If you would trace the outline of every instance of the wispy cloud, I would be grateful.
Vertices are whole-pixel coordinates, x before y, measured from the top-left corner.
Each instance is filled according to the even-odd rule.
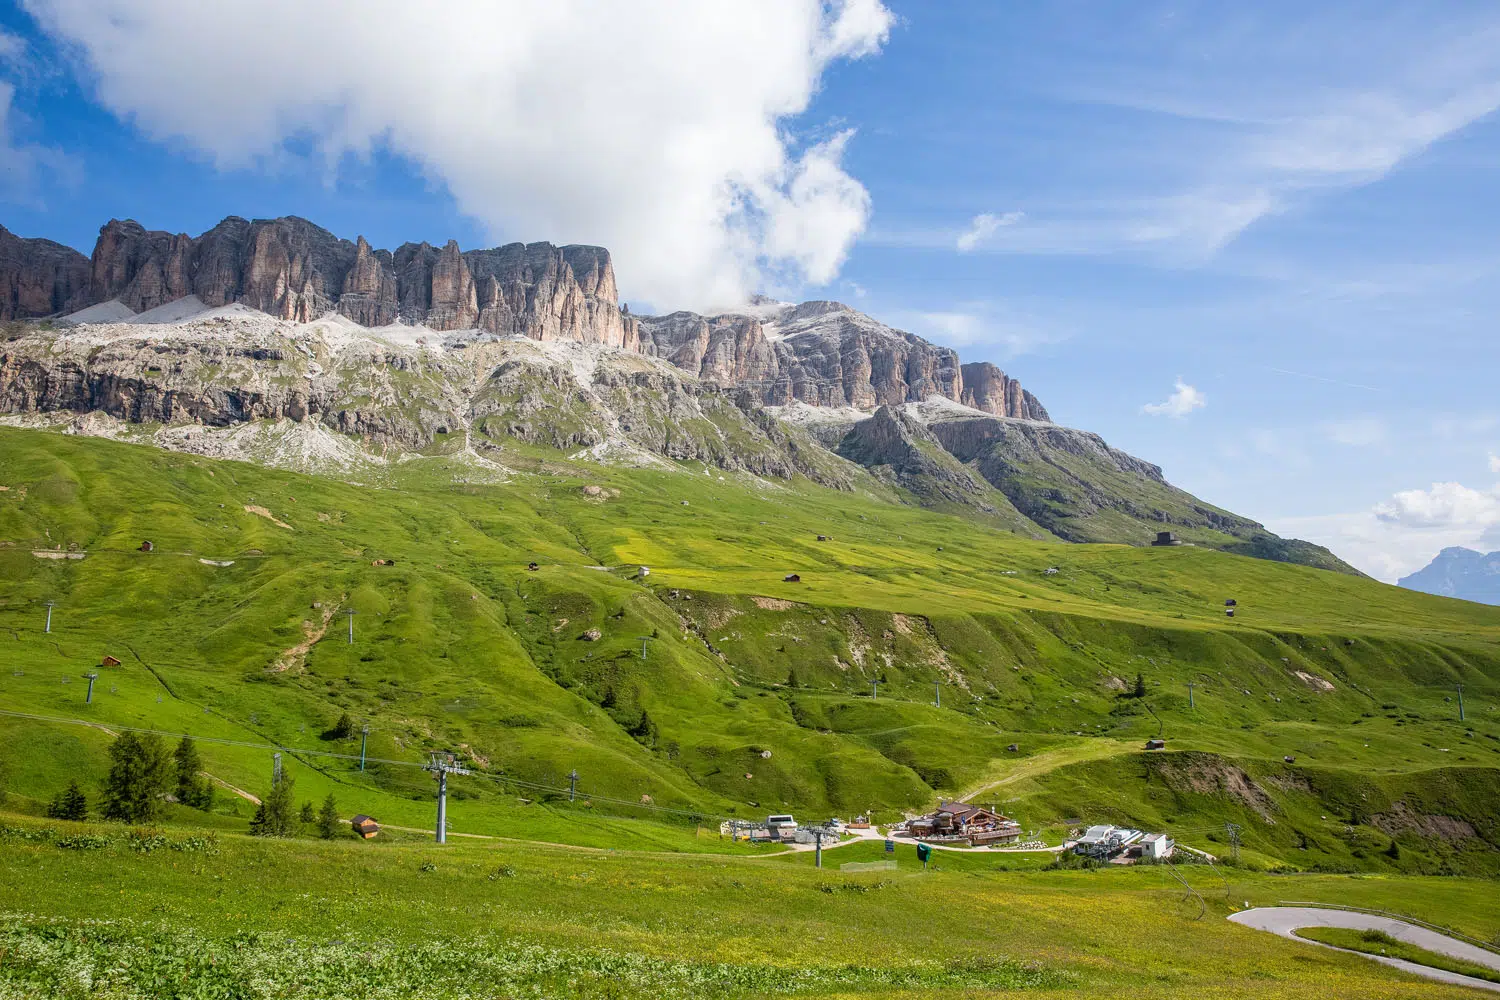
[[[983,213],[975,216],[971,221],[969,228],[960,234],[955,241],[956,248],[961,252],[970,252],[990,239],[1001,227],[1015,224],[1024,217],[1024,212],[1012,211],[999,216],[989,213]]]
[[[946,346],[962,349],[966,360],[976,360],[988,356],[994,359],[1006,359],[1034,352],[1045,346],[1062,342],[1068,338],[1067,332],[1029,316],[1002,303],[976,301],[955,303],[950,309],[894,311],[889,318],[894,324]]]
[[[1142,412],[1156,416],[1167,416],[1173,418],[1183,418],[1193,411],[1206,406],[1206,395],[1179,377],[1175,382],[1174,392],[1164,402],[1147,404],[1142,407]]]
[[[1489,467],[1492,473],[1500,474],[1500,456],[1492,452],[1489,454],[1488,461]]]
[[[1481,4],[1442,18],[1420,17],[1398,5],[1367,11],[1246,8],[1226,17],[1212,7],[1171,9],[1143,3],[1089,32],[1061,26],[1037,50],[1038,64],[1025,67],[1035,86],[1096,110],[1099,126],[1075,125],[1067,135],[1048,134],[1048,144],[1066,143],[1076,166],[1044,195],[1028,192],[1028,220],[986,246],[999,252],[1102,253],[1145,250],[1185,262],[1209,258],[1261,221],[1295,210],[1322,194],[1376,182],[1436,144],[1500,108],[1500,10]]]

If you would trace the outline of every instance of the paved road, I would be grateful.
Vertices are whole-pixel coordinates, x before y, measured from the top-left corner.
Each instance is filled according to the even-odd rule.
[[[1237,912],[1228,917],[1230,921],[1307,943],[1342,951],[1346,950],[1294,936],[1295,929],[1310,927],[1328,927],[1383,931],[1393,937],[1431,951],[1462,959],[1500,971],[1500,955],[1428,929],[1391,918],[1356,912],[1315,907],[1264,907]],[[1440,970],[1393,958],[1350,951],[1419,976],[1500,993],[1500,984]]]

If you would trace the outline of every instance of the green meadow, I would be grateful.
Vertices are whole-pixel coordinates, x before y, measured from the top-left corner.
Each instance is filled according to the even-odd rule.
[[[1039,542],[887,498],[700,468],[632,469],[575,464],[554,453],[513,448],[504,476],[441,455],[391,464],[360,484],[86,438],[0,428],[0,826],[4,885],[0,996],[179,996],[317,996],[362,982],[364,996],[405,996],[438,982],[453,995],[915,995],[940,989],[965,995],[1303,996],[1459,996],[1360,959],[1258,934],[1220,919],[1233,905],[1319,899],[1400,910],[1490,940],[1500,925],[1500,610],[1408,592],[1349,575],[1206,550]],[[879,844],[844,845],[813,859],[722,839],[720,822],[792,810],[801,820],[865,813],[885,823],[960,795],[997,806],[1051,845],[1082,824],[1108,822],[1164,832],[1226,863],[1182,868],[1195,897],[1165,868],[1058,870],[1051,854],[939,852],[924,874],[904,847],[898,872],[838,873],[837,863],[885,859]],[[168,805],[163,838],[216,837],[213,849],[139,848],[118,826],[63,847],[71,827],[38,819],[70,779],[96,804],[112,739],[127,727],[194,736],[218,795],[210,812]],[[385,828],[375,842],[248,839],[245,832],[278,750],[298,800],[376,816]],[[421,768],[433,751],[456,752],[472,773],[450,780],[450,844],[433,845],[434,779]],[[346,713],[357,735],[331,732]]]

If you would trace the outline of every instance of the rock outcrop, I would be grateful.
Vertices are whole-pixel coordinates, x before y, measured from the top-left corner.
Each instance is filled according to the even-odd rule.
[[[193,295],[210,309],[238,302],[277,319],[306,324],[332,311],[368,328],[403,322],[443,332],[474,330],[499,336],[595,344],[663,358],[708,386],[743,391],[763,405],[807,404],[869,411],[938,396],[999,416],[1048,422],[1048,412],[1018,382],[985,361],[962,366],[956,353],[836,302],[815,301],[794,305],[757,300],[744,311],[708,316],[687,312],[637,319],[620,307],[610,254],[600,247],[518,243],[463,252],[457,244],[406,243],[393,252],[373,248],[362,236],[352,243],[296,216],[253,221],[231,215],[198,238],[146,229],[134,220],[112,220],[102,227],[90,261],[55,243],[0,238],[0,286],[9,296],[0,306],[6,318],[54,315],[108,302],[111,319],[123,308],[138,314]]]
[[[87,304],[89,281],[89,261],[75,250],[49,240],[20,238],[0,226],[0,321],[45,316],[82,307]]]
[[[1050,417],[1037,399],[1014,379],[989,362],[962,364],[963,393],[960,400],[963,404],[993,415],[1046,422],[1050,422]]]
[[[354,244],[298,217],[251,221],[230,216],[199,237],[148,230],[133,220],[112,220],[102,227],[91,260],[48,241],[17,241],[0,247],[0,288],[13,287],[7,318],[54,315],[117,299],[137,314],[194,294],[211,308],[239,302],[276,318],[307,323],[333,310],[364,326],[384,326],[400,320],[442,331],[477,329],[497,335],[594,343],[631,350],[640,348],[637,323],[620,309],[611,258],[602,247],[515,243],[487,250],[462,251],[454,240],[439,249],[425,243],[407,243],[393,253],[372,248],[362,236]]]

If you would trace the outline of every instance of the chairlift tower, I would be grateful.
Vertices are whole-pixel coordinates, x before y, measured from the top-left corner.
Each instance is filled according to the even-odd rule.
[[[91,703],[92,699],[92,693],[95,682],[98,676],[97,672],[90,672],[82,676],[88,681],[88,687],[86,695],[86,704]]]
[[[273,787],[279,786],[283,778],[282,755],[279,751],[273,754]]]
[[[354,617],[358,612],[352,608],[347,608],[344,612],[347,617],[348,624],[347,643],[352,645],[354,641]]]
[[[366,768],[366,753],[367,741],[370,729],[367,723],[362,726],[361,737],[360,772],[364,772]]]
[[[642,642],[640,658],[646,660],[647,644],[655,639],[655,636],[647,636],[643,635],[638,637]]]
[[[1239,824],[1231,823],[1226,823],[1225,827],[1231,850],[1231,857],[1237,863],[1239,859],[1240,837],[1242,828]]]
[[[52,611],[55,606],[55,601],[49,600],[43,603],[46,608],[46,621],[44,629],[44,633],[50,633],[51,629]]]
[[[1456,688],[1459,716],[1459,721],[1465,721],[1465,712],[1463,698],[1463,684],[1457,684]]]
[[[1188,682],[1187,686],[1189,697],[1189,706],[1190,710],[1195,708],[1194,697],[1194,690],[1195,684],[1192,682]]]
[[[567,776],[569,781],[569,799],[570,803],[575,801],[576,795],[577,783],[580,776],[575,767]]]
[[[449,774],[472,774],[470,770],[458,764],[456,755],[450,752],[431,752],[428,764],[423,769],[434,773],[438,782],[437,816],[436,821],[436,843],[446,844],[447,821],[446,812],[447,779]]]

